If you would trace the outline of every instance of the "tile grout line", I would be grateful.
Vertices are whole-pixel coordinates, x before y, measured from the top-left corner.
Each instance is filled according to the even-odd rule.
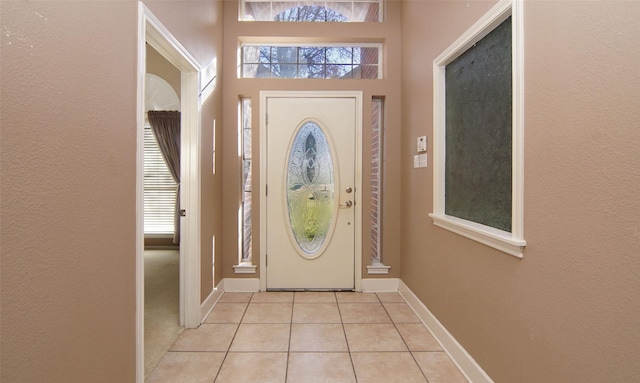
[[[240,325],[241,325],[250,303],[253,297],[253,292],[250,297],[249,301],[246,306],[240,319],[238,325],[230,342],[224,357],[212,382],[215,383],[217,380],[221,371],[225,361],[226,361],[230,351],[230,349],[237,334],[239,330]]]
[[[345,328],[345,324],[343,320],[339,302],[338,299],[337,295],[334,291],[334,295],[336,299],[336,305],[337,305],[340,318],[341,325],[342,327],[346,345],[347,346],[347,350],[351,364],[352,369],[356,383],[358,382],[358,377],[355,370],[355,366],[353,360],[352,354],[347,336]]]
[[[286,383],[288,378],[289,365],[291,348],[292,331],[293,323],[293,318],[295,306],[295,297],[297,293],[295,291],[293,294],[291,305],[291,314],[289,324],[289,334],[287,354],[285,367],[285,371],[284,382],[282,383]]]
[[[388,311],[387,308],[380,298],[376,292],[376,295],[380,301],[382,305],[383,308],[389,317],[391,321],[391,322],[398,333],[411,357],[414,362],[425,379],[427,383],[429,383],[429,380],[420,366],[409,346],[399,330],[396,323],[391,316]],[[405,304],[407,304],[403,297],[402,298]],[[391,302],[386,302],[389,303],[393,303]]]

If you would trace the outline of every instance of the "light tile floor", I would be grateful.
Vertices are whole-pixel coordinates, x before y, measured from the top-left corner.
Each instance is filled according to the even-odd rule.
[[[259,293],[225,293],[199,328],[185,331],[148,377],[147,382],[186,382],[233,383],[274,382],[278,383],[373,382],[387,383],[398,382],[458,383],[467,381],[430,333],[398,293],[367,294],[343,292],[263,292]]]

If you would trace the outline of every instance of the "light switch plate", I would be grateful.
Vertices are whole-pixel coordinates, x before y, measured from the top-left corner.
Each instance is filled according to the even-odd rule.
[[[426,168],[427,166],[427,159],[428,157],[426,153],[424,154],[420,154],[419,157],[419,167],[422,168]]]
[[[417,151],[418,153],[422,153],[427,151],[427,136],[421,136],[417,138]]]

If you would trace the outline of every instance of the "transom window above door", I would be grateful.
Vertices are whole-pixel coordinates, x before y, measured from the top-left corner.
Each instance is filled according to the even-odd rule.
[[[381,58],[381,44],[361,44],[356,46],[343,44],[321,45],[275,45],[243,44],[241,48],[241,62],[239,66],[239,78],[270,78],[293,79],[313,78],[318,79],[378,79],[382,77]]]
[[[304,0],[293,1],[277,0],[240,0],[239,21],[265,21],[288,22],[382,22],[382,0],[340,0],[326,1]]]

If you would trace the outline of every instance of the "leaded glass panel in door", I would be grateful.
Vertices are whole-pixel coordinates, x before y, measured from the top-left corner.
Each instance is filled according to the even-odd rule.
[[[334,171],[334,166],[328,139],[321,127],[316,122],[308,121],[301,126],[292,141],[287,160],[286,191],[286,203],[290,229],[299,249],[299,253],[307,258],[314,258],[321,255],[323,245],[329,238],[335,214]]]

